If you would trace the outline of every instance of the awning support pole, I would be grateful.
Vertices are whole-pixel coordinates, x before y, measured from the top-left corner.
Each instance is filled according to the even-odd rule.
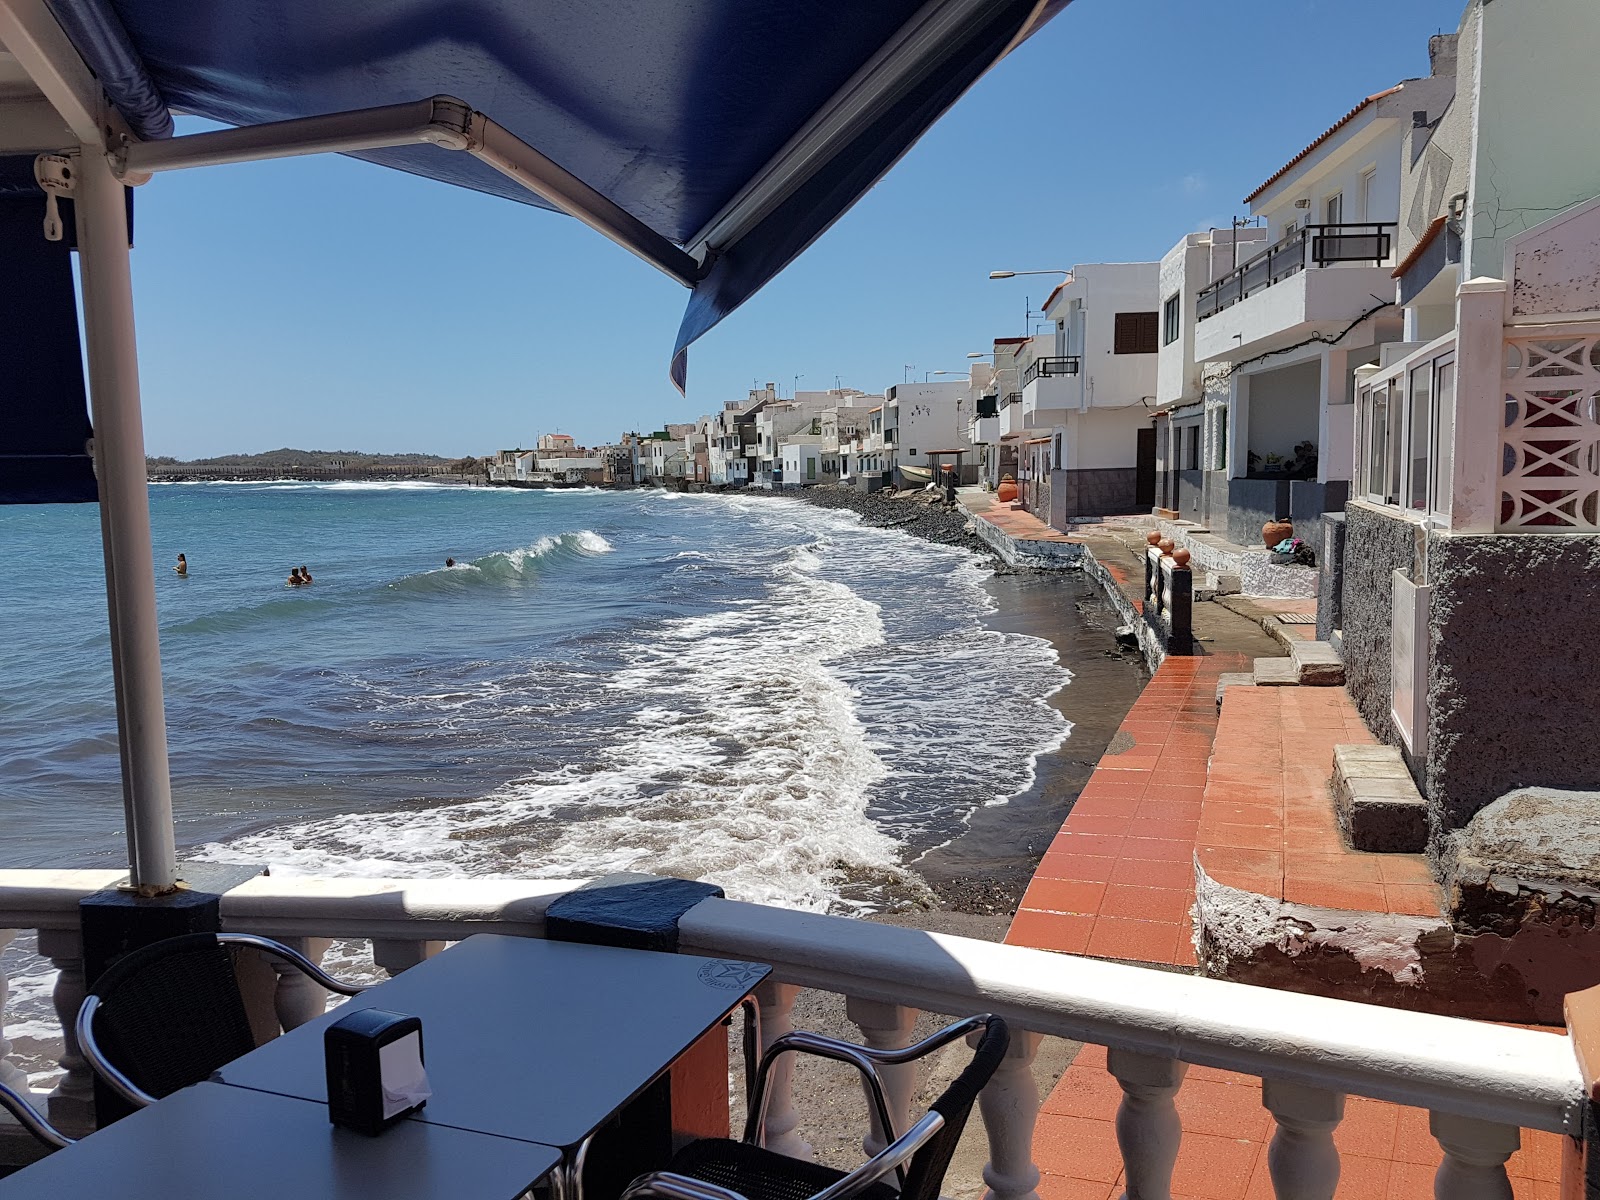
[[[160,657],[159,635],[124,189],[100,148],[86,145],[76,159],[75,212],[79,245],[96,467],[99,483],[120,739],[123,752],[123,785],[132,887],[148,895],[173,890],[177,873]]]

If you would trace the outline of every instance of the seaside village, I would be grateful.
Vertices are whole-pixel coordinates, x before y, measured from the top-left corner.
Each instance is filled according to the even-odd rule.
[[[132,805],[136,871],[0,869],[0,935],[50,961],[56,1029],[0,1030],[0,1163],[0,1197],[258,1196],[732,1200],[965,1197],[1006,1200],[1399,1198],[1563,1200],[1600,1194],[1600,702],[1600,345],[1600,12],[1590,0],[1469,0],[1457,27],[1415,46],[1416,74],[1305,120],[1305,136],[1238,184],[1245,211],[1227,227],[1198,229],[1132,263],[1005,262],[985,288],[1040,275],[1029,323],[877,392],[759,387],[700,418],[590,449],[557,432],[489,457],[493,483],[794,491],[831,486],[945,505],[1012,568],[1086,572],[1101,587],[1151,676],[1048,846],[1002,943],[723,899],[713,880],[323,879],[174,863]],[[838,1162],[812,1133],[798,1054],[833,1058],[860,1071],[870,1103]],[[383,982],[329,1013],[321,957],[333,941],[368,945]],[[234,939],[231,975],[208,958],[133,950],[142,904],[161,910],[164,931]],[[1332,12],[1284,35],[1284,53],[1355,47],[1384,30],[1343,29]],[[585,220],[687,275],[689,268],[591,198]],[[813,992],[834,995],[849,1044],[806,1031]],[[20,54],[35,6],[0,0],[0,40]],[[119,703],[146,695],[132,649],[117,659]],[[123,734],[124,771],[148,760],[147,726]],[[129,638],[142,626],[118,584],[111,627]],[[55,1045],[48,1070],[23,1070],[9,1054]],[[329,1118],[373,1133],[349,1144],[328,1133]],[[161,909],[180,869],[189,902]],[[115,232],[121,200],[94,211]],[[229,162],[221,141],[193,153]]]

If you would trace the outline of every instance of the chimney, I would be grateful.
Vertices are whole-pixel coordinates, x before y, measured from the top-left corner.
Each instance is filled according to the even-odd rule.
[[[1437,34],[1429,39],[1430,76],[1455,76],[1457,72],[1457,34]]]

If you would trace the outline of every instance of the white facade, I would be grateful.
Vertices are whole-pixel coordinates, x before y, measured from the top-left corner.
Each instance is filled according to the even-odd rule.
[[[894,385],[885,390],[882,414],[882,432],[887,471],[900,467],[927,468],[929,451],[967,450],[971,445],[968,430],[968,382],[906,383]]]

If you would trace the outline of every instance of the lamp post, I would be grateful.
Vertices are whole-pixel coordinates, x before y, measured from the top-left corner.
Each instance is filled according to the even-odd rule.
[[[1003,270],[990,271],[988,276],[990,280],[1002,280],[1024,275],[1059,275],[1069,280],[1072,275],[1072,270],[1048,269],[1046,270],[1025,270],[1021,271]],[[1031,307],[1031,297],[1025,297],[1025,309],[1024,332],[1026,337],[1032,337],[1031,317],[1036,313]],[[1039,315],[1043,315],[1042,309]]]
[[[930,382],[930,376],[937,375],[948,375],[965,374],[965,372],[961,372],[946,370],[933,370],[924,372],[924,382]]]

